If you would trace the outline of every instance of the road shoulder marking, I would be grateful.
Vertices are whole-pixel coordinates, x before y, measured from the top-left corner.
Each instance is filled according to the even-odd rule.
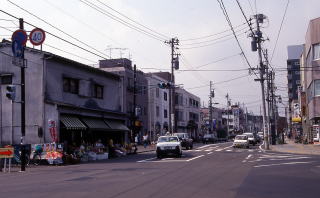
[[[306,162],[291,162],[285,163],[271,164],[259,165],[253,166],[254,168],[265,167],[275,166],[288,165],[302,164],[306,164],[316,162],[314,161],[310,161]]]

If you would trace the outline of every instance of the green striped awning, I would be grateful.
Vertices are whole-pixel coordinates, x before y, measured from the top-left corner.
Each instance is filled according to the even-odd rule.
[[[112,130],[123,131],[129,131],[129,130],[121,121],[109,120],[105,120],[105,121]]]
[[[74,116],[68,115],[61,115],[60,118],[60,120],[64,126],[67,130],[86,130],[87,127],[80,121],[80,119]]]
[[[81,119],[90,129],[103,130],[108,130],[111,128],[102,120],[104,119],[94,118],[81,118]]]

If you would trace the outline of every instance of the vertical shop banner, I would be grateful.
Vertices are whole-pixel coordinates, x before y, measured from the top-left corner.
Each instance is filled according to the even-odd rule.
[[[53,141],[53,142],[57,142],[57,138],[56,127],[56,122],[53,120],[49,120],[48,122],[49,130],[51,137]]]

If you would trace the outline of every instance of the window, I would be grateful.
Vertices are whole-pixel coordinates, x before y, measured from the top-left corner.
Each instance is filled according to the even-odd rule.
[[[316,60],[320,59],[320,44],[317,44],[313,45],[313,60]]]
[[[156,106],[156,115],[158,118],[160,113],[159,106]]]
[[[168,118],[168,113],[167,109],[164,109],[164,118]]]
[[[103,99],[103,89],[104,87],[100,85],[96,84],[94,86],[94,91],[93,96],[94,98]]]
[[[192,100],[193,99],[189,98],[189,106],[192,106]]]
[[[147,94],[147,87],[145,86],[143,86],[143,93],[144,95]]]
[[[79,80],[71,78],[63,78],[63,91],[66,92],[72,93],[74,94],[78,94],[79,90]]]
[[[156,96],[158,99],[160,94],[159,93],[159,88],[156,88]]]
[[[299,85],[300,85],[300,80],[296,80],[296,84]]]
[[[314,90],[315,96],[320,96],[320,80],[315,80],[314,83]]]
[[[0,76],[1,80],[0,82],[2,82],[0,84],[4,85],[7,84],[12,84],[12,75],[10,74],[6,75],[8,74],[4,74]]]
[[[167,94],[168,93],[164,92],[164,100],[167,101]]]

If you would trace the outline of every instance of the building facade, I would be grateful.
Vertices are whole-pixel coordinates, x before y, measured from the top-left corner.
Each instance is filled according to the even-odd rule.
[[[157,135],[164,135],[169,129],[169,89],[163,89],[159,88],[158,84],[161,83],[168,83],[168,81],[154,74],[150,73],[148,75],[147,73],[148,87],[148,107],[149,111],[148,113],[149,117],[150,135],[151,141],[155,141]]]
[[[298,98],[299,94],[299,90],[301,86],[300,64],[300,58],[303,52],[303,45],[293,45],[287,47],[288,56],[287,63],[287,67],[288,75],[287,73],[288,87],[288,98],[289,106],[288,110],[289,124],[289,130],[294,137],[300,135],[301,132],[302,134],[301,118],[299,112],[300,107]]]
[[[26,99],[25,103],[26,117],[26,131],[24,143],[28,144],[58,142],[62,143],[66,142],[79,145],[84,141],[89,144],[101,139],[105,145],[110,138],[117,142],[122,143],[127,140],[128,129],[125,125],[125,115],[121,110],[121,100],[122,96],[120,91],[121,81],[119,76],[49,53],[29,48],[25,49],[25,58],[27,62],[27,67],[25,70],[25,79]],[[11,47],[11,43],[5,41],[0,44],[0,74],[1,78],[0,93],[0,144],[20,144],[21,132],[21,123],[20,86],[20,68],[12,64]],[[14,102],[10,101],[6,96],[6,86],[10,84],[16,85],[17,96]]]
[[[142,136],[150,132],[148,117],[148,93],[149,89],[148,85],[148,81],[145,74],[141,71],[138,70],[134,71],[131,60],[125,58],[116,59],[99,60],[99,68],[104,71],[110,72],[119,75],[121,78],[121,91],[123,96],[122,101],[122,111],[127,114],[126,122],[127,126],[131,129],[132,133],[138,133],[141,141]],[[136,73],[136,82],[134,82],[134,73]]]

